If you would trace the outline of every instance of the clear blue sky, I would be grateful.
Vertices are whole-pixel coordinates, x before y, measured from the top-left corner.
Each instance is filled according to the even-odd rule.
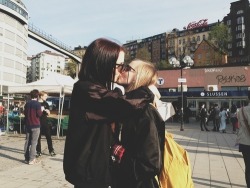
[[[79,45],[86,46],[95,39],[101,37],[107,37],[115,39],[122,43],[126,43],[126,41],[134,39],[140,39],[148,37],[172,30],[173,28],[177,28],[181,30],[191,22],[203,19],[208,19],[208,23],[213,23],[223,19],[230,11],[230,3],[237,0],[122,0],[93,0],[89,1],[81,0],[76,0],[72,1],[66,0],[52,0],[48,1],[26,0],[22,0],[29,12],[29,22],[41,29],[72,48]],[[29,38],[29,44],[28,55],[34,55],[45,50],[51,50],[47,47]]]

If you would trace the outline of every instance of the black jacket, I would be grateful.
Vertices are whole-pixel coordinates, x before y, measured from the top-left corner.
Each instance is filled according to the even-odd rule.
[[[200,111],[200,116],[203,120],[204,119],[207,117],[207,112],[206,108],[201,108]]]
[[[65,144],[64,157],[63,166],[66,180],[75,185],[79,185],[83,187],[103,188],[111,185],[110,168],[110,156],[111,134],[111,130],[110,123],[140,111],[144,109],[146,104],[153,99],[153,96],[149,89],[140,90],[139,99],[131,100],[127,100],[122,96],[120,90],[109,91],[100,85],[88,82],[79,81],[74,84],[74,86],[71,98],[70,108],[69,123]]]
[[[40,118],[41,126],[42,127],[48,126],[48,122],[47,118],[48,114],[45,110],[43,110],[42,115]],[[49,111],[49,104],[45,101],[41,102],[38,102],[42,105],[40,106],[45,108],[43,109],[48,109]]]
[[[154,177],[160,174],[159,173],[162,167],[163,163],[164,140],[165,136],[165,124],[162,118],[156,109],[156,108],[149,104],[146,109],[139,115],[135,115],[123,122],[121,134],[121,143],[125,149],[125,152],[117,171],[117,179],[115,183],[117,188],[158,188],[158,184]]]

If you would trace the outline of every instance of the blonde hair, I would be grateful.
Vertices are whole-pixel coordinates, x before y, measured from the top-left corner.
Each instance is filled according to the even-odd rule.
[[[45,95],[48,95],[46,92],[42,91],[40,92],[39,93],[39,97],[41,97]]]
[[[142,86],[147,86],[151,85],[156,84],[157,80],[158,77],[156,68],[155,67],[152,63],[145,61],[137,59],[135,60],[134,60],[129,64],[134,63],[136,63],[136,66],[132,68],[134,68],[137,74],[136,75],[135,81],[130,84],[126,90],[126,91],[130,91],[138,88]]]

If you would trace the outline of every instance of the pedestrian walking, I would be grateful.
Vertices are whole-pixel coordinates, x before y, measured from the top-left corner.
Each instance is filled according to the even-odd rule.
[[[215,104],[214,109],[214,114],[215,112],[214,119],[215,123],[213,129],[213,131],[219,131],[220,123],[220,118],[219,113],[220,115],[220,109],[218,105],[219,104]]]
[[[245,168],[245,176],[247,187],[250,188],[250,93],[248,93],[248,105],[244,107],[241,108],[238,113],[239,127],[239,131],[237,135],[237,141],[239,145],[239,151],[242,152],[243,158],[244,158]]]
[[[223,133],[226,133],[226,127],[227,123],[226,122],[228,118],[228,113],[226,108],[224,107],[222,107],[220,113],[219,112],[220,120],[220,126],[219,131]]]
[[[202,104],[201,107],[199,114],[200,114],[200,125],[201,131],[204,131],[204,128],[206,131],[210,131],[209,130],[207,127],[207,122],[206,124],[207,120],[207,109],[205,108],[205,104]]]
[[[232,104],[231,108],[230,109],[230,121],[232,125],[234,135],[236,133],[238,126],[238,125],[237,110],[238,112],[237,107],[235,104]]]
[[[208,126],[210,121],[212,121],[213,125],[214,128],[215,124],[215,105],[213,105],[209,108],[208,115],[207,126]]]

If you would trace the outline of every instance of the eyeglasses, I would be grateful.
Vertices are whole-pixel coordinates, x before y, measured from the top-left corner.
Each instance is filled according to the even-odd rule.
[[[134,72],[135,72],[135,68],[134,70],[130,65],[126,64],[116,64],[116,68],[117,68],[119,72],[131,72],[129,71]]]

